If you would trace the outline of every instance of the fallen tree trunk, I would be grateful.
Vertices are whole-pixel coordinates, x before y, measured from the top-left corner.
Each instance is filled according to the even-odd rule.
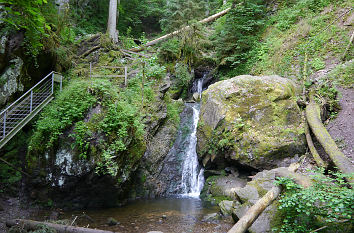
[[[269,191],[250,208],[245,214],[228,232],[229,233],[243,233],[247,231],[247,230],[264,210],[279,196],[282,190],[281,186],[275,186]]]
[[[274,168],[276,177],[286,177],[292,179],[298,184],[305,188],[306,188],[310,187],[313,183],[313,182],[309,176],[305,176],[301,174],[297,173],[295,173],[295,171],[290,170],[284,167],[280,167],[280,168],[275,169]]]
[[[9,220],[6,222],[6,226],[9,227],[15,226],[17,225],[22,227],[27,230],[37,230],[40,226],[41,225],[45,225],[56,230],[59,233],[114,233],[110,231],[108,231],[86,228],[71,226],[56,224],[51,223],[34,221],[30,220],[20,219],[16,219],[14,220]]]
[[[242,233],[246,232],[249,227],[253,224],[262,213],[280,194],[282,190],[282,186],[275,186],[270,190],[250,208],[228,232],[229,233]],[[294,172],[298,169],[298,165],[293,167],[291,165],[288,169],[283,167],[275,169],[276,171],[276,176],[284,177],[288,177],[294,179],[296,183],[301,185],[306,188],[312,185],[312,180],[309,178],[300,174]]]
[[[155,45],[172,37],[179,34],[184,31],[190,29],[190,26],[187,26],[168,34],[158,38],[154,40],[149,42],[142,47],[130,49],[130,51],[137,52],[143,51],[146,48],[144,47],[149,47]],[[211,16],[200,21],[198,22],[201,23],[206,23],[211,22],[223,16],[228,13],[231,9],[232,8],[227,8],[227,9],[220,12]]]
[[[342,153],[322,123],[320,116],[320,106],[313,101],[311,103],[306,106],[306,117],[309,124],[315,136],[331,159],[336,166],[345,174],[349,175],[354,173],[354,169],[352,164],[350,160]],[[354,178],[350,178],[349,181],[350,183],[354,183]]]
[[[326,168],[329,165],[325,162],[324,162],[318,153],[315,147],[311,137],[309,127],[307,122],[305,122],[305,132],[307,143],[314,160],[315,160],[316,164],[320,167]]]

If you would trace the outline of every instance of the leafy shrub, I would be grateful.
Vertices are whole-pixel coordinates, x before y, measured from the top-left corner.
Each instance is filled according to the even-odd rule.
[[[188,66],[183,64],[178,63],[176,66],[175,73],[177,81],[177,85],[178,89],[186,89],[189,85],[192,79],[192,77],[188,69]]]
[[[326,225],[327,230],[335,230],[335,232],[350,232],[351,226],[354,223],[352,218],[353,214],[354,193],[352,189],[348,188],[343,179],[349,176],[338,173],[332,173],[331,176],[327,176],[323,175],[323,170],[319,170],[313,175],[314,185],[306,189],[300,186],[288,178],[280,178],[276,183],[285,186],[285,193],[281,196],[279,208],[283,217],[281,224],[281,226],[273,228],[273,232],[310,232]]]
[[[174,38],[173,38],[162,44],[159,49],[159,53],[158,55],[161,60],[165,62],[174,62],[178,60],[180,56],[180,43],[178,39]]]
[[[64,130],[75,122],[82,120],[88,110],[98,100],[89,91],[89,82],[85,81],[74,81],[67,86],[69,87],[64,89],[50,105],[44,109],[44,110],[40,115],[40,119],[36,122],[35,131],[31,139],[29,146],[29,151],[43,152],[47,149],[53,147]]]
[[[48,36],[47,32],[51,28],[46,24],[46,20],[41,12],[41,7],[48,2],[45,0],[38,0],[34,1],[22,0],[0,0],[0,5],[5,5],[6,17],[2,20],[8,23],[12,30],[25,30],[25,40],[24,45],[28,54],[36,57],[43,47],[42,39],[47,36]]]

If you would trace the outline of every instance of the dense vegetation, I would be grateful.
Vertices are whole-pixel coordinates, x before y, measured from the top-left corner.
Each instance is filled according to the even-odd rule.
[[[166,109],[166,120],[177,128],[182,105],[178,98],[186,100],[191,98],[189,91],[194,78],[192,70],[202,67],[207,67],[214,72],[216,81],[230,78],[242,74],[264,75],[277,74],[301,83],[306,90],[314,89],[316,100],[327,104],[332,118],[338,110],[338,85],[350,88],[353,84],[353,62],[346,64],[339,59],[345,51],[350,37],[347,30],[338,22],[348,15],[352,2],[344,0],[303,0],[269,1],[265,0],[229,1],[224,5],[222,0],[121,0],[119,7],[118,29],[120,41],[118,45],[113,45],[106,35],[109,0],[70,0],[70,8],[59,14],[54,0],[0,0],[1,13],[0,34],[24,32],[23,46],[27,54],[35,58],[44,51],[54,54],[57,59],[57,70],[65,72],[67,81],[63,91],[57,95],[55,101],[45,108],[35,123],[31,132],[25,132],[16,141],[26,141],[30,168],[37,166],[38,159],[46,152],[54,153],[61,145],[63,137],[68,137],[79,160],[96,160],[96,174],[110,176],[122,183],[143,155],[150,138],[149,124],[158,119],[157,113],[161,108],[159,101]],[[318,229],[325,224],[330,229],[338,227],[338,222],[353,223],[353,191],[343,183],[343,175],[336,173],[326,176],[320,173],[315,176],[315,185],[306,190],[287,179],[281,179],[278,184],[287,187],[280,201],[281,219],[273,231],[278,232],[307,232]],[[149,50],[150,58],[134,57],[136,63],[126,61],[119,48],[128,49],[152,39],[187,25],[192,26],[173,38]],[[93,74],[112,75],[115,71],[99,68],[103,66],[121,66],[132,65],[130,70],[138,70],[125,88],[123,79],[90,79],[88,73],[88,62],[94,63]],[[83,57],[76,53],[91,36],[100,32],[100,55]],[[19,182],[21,175],[0,162],[0,179],[11,186]],[[231,146],[227,133],[214,135],[210,151],[223,150]],[[207,25],[200,25],[197,21],[228,7],[233,7],[228,14]],[[13,155],[20,153],[15,144],[11,143],[5,148],[5,159],[19,165]],[[326,68],[327,64],[338,65],[314,83],[308,78],[318,71]],[[161,96],[160,89],[168,73],[171,83],[170,89]],[[351,60],[354,52],[350,49],[344,61]],[[240,119],[237,126],[240,131],[245,126]],[[5,191],[5,187],[0,186],[0,193]],[[100,113],[92,114],[95,109]]]

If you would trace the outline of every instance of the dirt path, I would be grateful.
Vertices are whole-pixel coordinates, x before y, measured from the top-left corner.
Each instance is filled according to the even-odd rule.
[[[0,233],[7,232],[7,229],[5,224],[7,219],[22,218],[26,218],[30,216],[33,211],[37,211],[34,209],[30,209],[27,207],[21,205],[19,199],[20,198],[14,198],[0,197]]]
[[[327,127],[327,129],[332,137],[336,142],[339,147],[342,151],[352,162],[354,165],[354,88],[345,89],[343,88],[338,88],[341,94],[340,102],[341,110],[338,115],[335,119],[330,121]]]

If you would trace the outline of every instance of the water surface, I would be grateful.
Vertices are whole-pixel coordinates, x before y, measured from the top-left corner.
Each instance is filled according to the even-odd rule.
[[[84,212],[94,220],[94,223],[85,218],[78,218],[77,223],[80,227],[89,225],[90,228],[95,228],[117,232],[142,233],[152,231],[161,231],[165,233],[210,232],[220,233],[228,231],[232,226],[231,222],[225,221],[202,221],[204,216],[209,214],[218,212],[218,208],[202,201],[197,198],[185,197],[171,198],[151,200],[140,200],[132,202],[123,207],[117,208],[89,210]],[[67,213],[61,217],[67,219],[82,215],[82,211]],[[120,223],[115,226],[107,226],[107,219],[111,217],[115,219]]]

